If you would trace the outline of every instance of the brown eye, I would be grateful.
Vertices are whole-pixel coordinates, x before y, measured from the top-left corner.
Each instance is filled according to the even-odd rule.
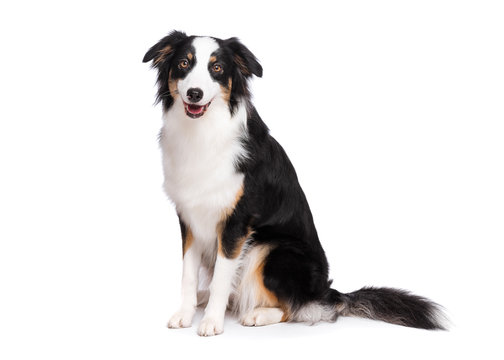
[[[213,71],[217,73],[218,73],[222,71],[222,66],[219,64],[214,64],[212,68]]]
[[[181,69],[185,69],[188,68],[189,64],[188,60],[186,59],[184,59],[180,61],[178,66],[180,70]]]

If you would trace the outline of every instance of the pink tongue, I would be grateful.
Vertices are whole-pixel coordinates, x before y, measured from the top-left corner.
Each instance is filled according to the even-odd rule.
[[[192,105],[188,105],[188,111],[193,114],[197,114],[203,111],[203,107],[205,106]]]

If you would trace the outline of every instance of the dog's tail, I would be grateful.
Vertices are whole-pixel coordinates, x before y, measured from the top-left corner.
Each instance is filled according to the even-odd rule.
[[[365,287],[357,291],[346,294],[341,293],[333,289],[328,289],[327,295],[322,304],[326,311],[331,311],[333,322],[339,316],[354,316],[377,320],[399,325],[410,327],[433,330],[439,329],[446,330],[446,316],[443,314],[442,307],[426,298],[415,295],[403,290],[388,288]]]

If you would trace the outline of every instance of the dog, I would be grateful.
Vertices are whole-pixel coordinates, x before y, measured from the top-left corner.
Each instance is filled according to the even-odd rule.
[[[421,329],[444,329],[441,320],[443,316],[440,306],[425,298],[398,289],[367,287],[351,293],[342,293],[330,287],[332,282],[328,278],[328,262],[318,237],[308,202],[299,184],[295,170],[284,150],[271,135],[252,103],[248,83],[252,76],[262,77],[263,69],[254,54],[236,38],[223,39],[190,35],[174,30],[149,49],[142,62],[150,62],[157,71],[157,101],[162,103],[163,125],[159,135],[164,173],[164,189],[176,207],[182,235],[183,270],[181,307],[168,322],[168,328],[190,328],[198,303],[203,302],[207,304],[197,332],[201,337],[222,334],[226,309],[231,308],[244,326],[260,326],[289,321],[303,322],[334,321],[340,316],[357,316]],[[211,280],[207,299],[199,299],[200,268],[205,270]]]

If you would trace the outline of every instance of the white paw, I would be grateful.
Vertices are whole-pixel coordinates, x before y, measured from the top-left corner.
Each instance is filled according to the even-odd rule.
[[[251,312],[247,314],[241,319],[241,324],[245,326],[257,326],[256,321],[256,316],[252,313],[254,312]]]
[[[245,326],[261,326],[273,324],[281,322],[283,317],[284,313],[281,309],[275,308],[257,308],[244,316],[241,321],[241,324]]]
[[[170,319],[168,323],[168,327],[173,329],[180,328],[186,328],[191,326],[193,317],[195,312],[195,310],[189,309],[190,310],[185,309],[181,309],[175,313]]]
[[[221,334],[223,331],[223,320],[219,321],[215,320],[215,319],[210,317],[208,318],[204,317],[201,322],[199,326],[198,333],[198,335],[203,336],[212,336]]]

